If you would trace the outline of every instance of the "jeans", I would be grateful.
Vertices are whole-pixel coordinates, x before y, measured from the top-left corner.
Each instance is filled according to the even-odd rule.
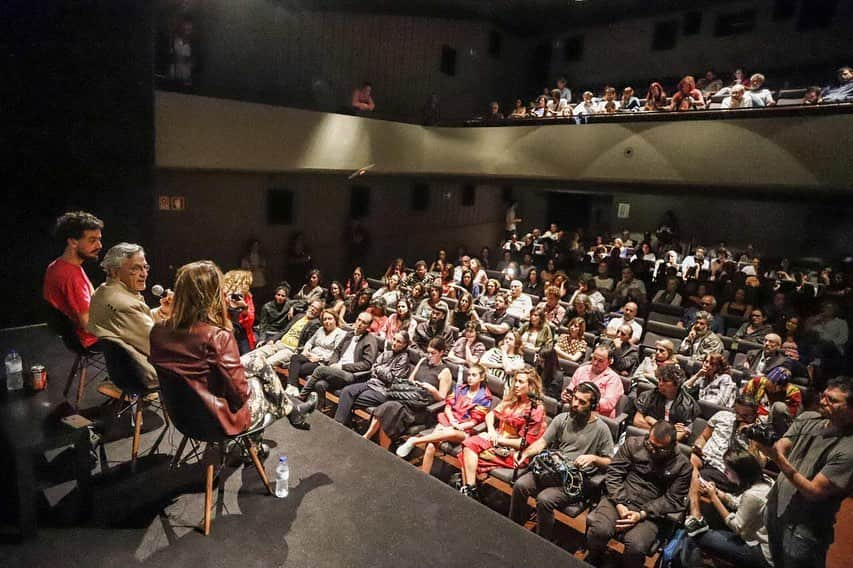
[[[512,520],[523,525],[529,515],[529,509],[527,505],[527,497],[536,496],[537,528],[537,534],[552,541],[555,523],[553,511],[561,509],[570,503],[571,499],[567,496],[561,487],[553,487],[539,488],[533,473],[529,472],[520,477],[513,486],[509,515]]]
[[[780,519],[777,513],[777,501],[772,489],[767,502],[766,515],[766,524],[773,563],[775,568],[809,568],[825,566],[827,552],[833,535],[831,530],[829,534],[818,535],[810,526],[797,522],[797,511],[792,511],[790,506]]]
[[[702,558],[702,551],[711,556],[737,566],[739,568],[765,568],[769,566],[762,553],[760,545],[749,546],[735,533],[722,530],[711,530],[692,538],[688,537],[687,547],[692,550],[686,566],[700,568],[704,565]]]

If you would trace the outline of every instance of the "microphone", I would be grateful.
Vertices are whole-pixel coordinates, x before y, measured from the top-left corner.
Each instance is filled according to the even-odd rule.
[[[162,285],[156,284],[152,286],[151,291],[152,294],[157,297],[162,297],[163,295],[166,291]]]

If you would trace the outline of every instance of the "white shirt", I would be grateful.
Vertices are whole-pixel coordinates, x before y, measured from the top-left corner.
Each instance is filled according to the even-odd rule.
[[[356,345],[358,342],[361,336],[353,335],[352,339],[338,362],[341,366],[354,363],[354,357]]]
[[[522,293],[518,298],[513,299],[507,309],[507,313],[517,319],[527,319],[528,316],[533,307],[531,298],[526,294]]]

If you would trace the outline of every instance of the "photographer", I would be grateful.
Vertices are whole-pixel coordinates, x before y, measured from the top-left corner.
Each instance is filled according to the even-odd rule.
[[[781,473],[768,496],[766,520],[773,563],[776,568],[825,566],[827,548],[833,541],[835,516],[845,498],[851,495],[853,467],[853,407],[850,400],[853,377],[839,377],[830,381],[820,400],[820,418],[802,418],[795,420],[783,437],[771,447],[761,446],[762,452],[778,466]]]
[[[601,395],[597,387],[591,382],[581,382],[571,397],[570,411],[556,416],[542,437],[524,450],[518,461],[522,463],[546,449],[559,453],[566,464],[573,464],[586,475],[605,469],[610,463],[613,450],[613,442],[609,427],[597,416],[596,409]],[[552,541],[554,525],[554,511],[578,500],[569,497],[562,486],[543,485],[543,480],[538,479],[533,472],[528,472],[519,478],[513,486],[509,515],[516,523],[523,525],[529,517],[528,497],[536,497],[537,534]],[[587,498],[581,494],[580,499]]]

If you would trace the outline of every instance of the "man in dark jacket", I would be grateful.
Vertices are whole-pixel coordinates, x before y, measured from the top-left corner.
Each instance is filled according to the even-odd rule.
[[[412,347],[422,355],[425,355],[429,342],[434,338],[438,337],[443,339],[446,345],[451,345],[455,342],[456,336],[455,328],[450,327],[447,323],[449,308],[445,302],[440,301],[433,307],[428,321],[419,323],[415,329],[412,340]]]
[[[692,468],[688,460],[676,451],[676,433],[673,425],[661,420],[653,426],[647,437],[631,437],[627,439],[609,465],[605,481],[606,493],[594,510],[588,515],[586,536],[590,553],[587,561],[598,566],[610,539],[621,532],[624,545],[622,564],[628,567],[643,567],[645,557],[658,535],[661,521],[672,515],[679,514],[685,510],[692,473]]]
[[[643,392],[637,397],[636,410],[633,421],[633,426],[646,430],[651,429],[656,422],[663,421],[668,422],[673,425],[677,433],[677,441],[685,441],[691,433],[691,425],[695,418],[701,414],[701,409],[695,399],[681,387],[685,378],[684,372],[678,364],[659,366],[655,373],[659,383],[656,388]]]
[[[633,330],[631,326],[627,324],[622,324],[616,331],[616,337],[612,339],[613,346],[611,352],[612,363],[610,367],[621,376],[627,377],[632,374],[639,364],[639,351],[637,347],[632,344]]]
[[[357,317],[354,327],[354,331],[347,333],[336,348],[328,364],[318,367],[308,378],[298,396],[303,400],[307,400],[310,393],[316,391],[320,401],[324,401],[327,389],[339,389],[354,382],[356,373],[369,370],[376,359],[378,348],[377,339],[373,334],[367,333],[372,321],[372,317],[368,312],[363,312]]]
[[[749,351],[743,365],[744,370],[752,377],[762,375],[764,375],[773,368],[788,364],[788,359],[785,354],[781,351],[782,339],[777,333],[769,333],[764,337],[763,344],[763,348]]]

